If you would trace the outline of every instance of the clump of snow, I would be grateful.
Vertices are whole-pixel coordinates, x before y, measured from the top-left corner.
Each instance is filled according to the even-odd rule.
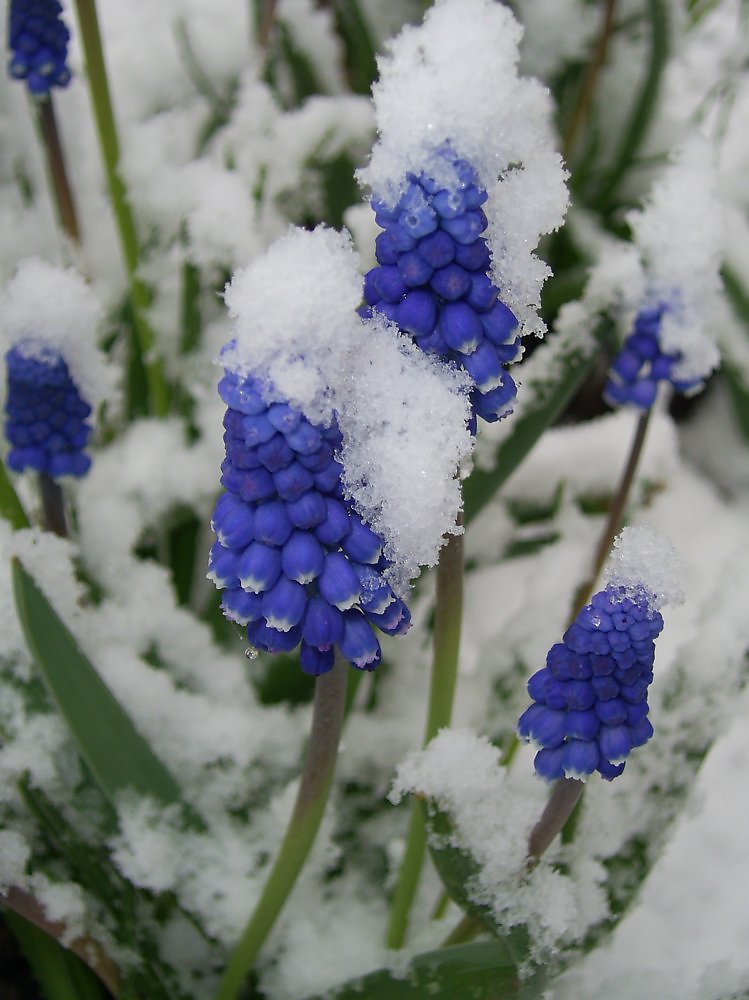
[[[464,374],[428,356],[377,314],[364,323],[348,378],[337,385],[336,396],[340,399],[339,424],[343,437],[341,459],[344,469],[344,488],[353,496],[360,514],[385,541],[385,555],[395,563],[387,575],[392,586],[402,593],[421,566],[436,564],[445,533],[457,532],[456,515],[461,505],[460,486],[455,474],[460,463],[470,452],[473,443],[467,427],[470,412],[468,381]]]
[[[663,317],[659,341],[664,351],[682,355],[673,373],[675,379],[705,379],[719,363],[719,353],[714,341],[716,300],[721,287],[720,270],[723,248],[722,210],[714,191],[713,154],[706,141],[696,136],[675,150],[671,163],[656,183],[644,208],[628,216],[634,239],[644,263],[647,285],[647,305],[665,303],[670,307]]]
[[[0,302],[0,335],[3,339],[3,352],[16,344],[27,357],[45,360],[51,350],[61,355],[67,364],[71,375],[84,398],[93,406],[111,394],[113,386],[113,375],[96,343],[97,327],[101,319],[101,307],[94,293],[80,274],[74,268],[62,269],[35,257],[21,262],[14,276],[10,281]]]
[[[644,525],[626,527],[614,541],[613,549],[604,572],[605,581],[608,586],[617,587],[631,594],[641,594],[644,587],[651,599],[653,607],[659,608],[667,604],[683,604],[684,596],[680,580],[680,562],[674,547],[666,537],[648,525]]]
[[[234,341],[222,352],[221,361],[228,368],[268,380],[268,399],[284,399],[300,409],[312,423],[329,424],[335,416],[343,436],[344,485],[362,516],[385,539],[385,553],[394,564],[389,572],[391,585],[402,592],[421,566],[435,564],[444,534],[454,530],[461,497],[454,477],[459,464],[470,452],[468,381],[461,373],[428,357],[380,316],[362,320],[355,312],[361,300],[361,280],[349,237],[322,227],[312,232],[294,229],[275,243],[265,255],[233,278],[225,297],[234,322]]]
[[[567,935],[575,936],[579,918],[575,893],[572,882],[542,862],[530,871],[526,870],[528,834],[541,813],[538,801],[528,794],[527,784],[517,784],[499,762],[499,750],[486,739],[466,730],[442,729],[425,750],[409,754],[399,766],[389,799],[396,804],[407,793],[418,794],[449,816],[454,827],[448,845],[470,854],[478,869],[466,888],[475,904],[487,907],[498,924],[507,929],[518,924],[527,924],[536,950],[545,950]],[[605,904],[601,896],[596,902],[588,899],[585,904],[598,910],[601,917],[605,915]]]
[[[362,300],[362,283],[349,237],[330,228],[318,227],[313,233],[293,228],[247,268],[236,273],[226,289],[225,298],[233,324],[234,342],[222,355],[221,361],[226,367],[245,375],[262,371],[272,382],[278,398],[287,400],[302,411],[311,422],[329,424],[333,413],[329,374],[330,357],[339,358],[342,347],[350,343],[356,310]]]
[[[522,29],[508,8],[486,0],[442,0],[429,9],[420,28],[407,26],[378,61],[380,77],[372,89],[379,136],[368,166],[357,173],[361,183],[369,186],[378,198],[393,205],[404,188],[407,172],[419,173],[426,168],[447,188],[457,183],[454,171],[434,153],[446,144],[460,157],[471,162],[490,198],[484,207],[489,221],[487,235],[493,258],[492,273],[505,302],[515,312],[525,332],[543,332],[545,326],[537,315],[541,287],[550,270],[533,253],[541,234],[555,230],[561,222],[567,205],[565,174],[560,155],[554,150],[549,93],[535,80],[518,76],[517,68]]]
[[[19,832],[9,829],[0,831],[0,892],[5,892],[10,886],[17,884],[26,867],[30,852],[29,845]]]

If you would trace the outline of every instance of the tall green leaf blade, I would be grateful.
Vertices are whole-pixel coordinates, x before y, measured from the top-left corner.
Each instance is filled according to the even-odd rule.
[[[376,48],[364,13],[358,0],[334,0],[333,8],[337,31],[343,42],[346,54],[346,66],[349,82],[354,92],[368,95],[372,84],[377,75]]]
[[[20,947],[45,1000],[105,1000],[106,994],[95,974],[74,954],[33,924],[7,909],[4,918]]]
[[[114,805],[119,794],[128,789],[145,796],[149,796],[166,805],[180,800],[180,790],[175,780],[136,729],[131,719],[107,687],[35,582],[18,560],[14,558],[12,566],[14,592],[18,616],[28,645],[52,697],[68,726],[81,754],[106,798]]]
[[[29,526],[28,520],[16,493],[8,476],[4,464],[0,461],[0,517],[9,522],[14,529],[21,529]]]
[[[543,984],[539,979],[521,981],[512,956],[501,942],[473,942],[416,955],[405,972],[382,969],[348,983],[325,994],[326,998],[337,1000],[416,1000],[487,1000],[534,1000],[542,995]]]
[[[599,325],[591,338],[582,342],[575,338],[572,342],[551,342],[538,348],[525,367],[523,393],[528,401],[520,406],[517,413],[509,417],[512,429],[509,435],[497,448],[494,467],[490,472],[476,468],[464,484],[464,520],[467,525],[490,500],[522,462],[545,431],[564,411],[590,372],[596,359],[598,346],[610,336],[611,324],[605,319]],[[538,377],[534,374],[537,368],[542,372]]]

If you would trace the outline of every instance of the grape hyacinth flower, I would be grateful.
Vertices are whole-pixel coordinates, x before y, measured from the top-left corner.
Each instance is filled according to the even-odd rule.
[[[669,310],[665,304],[655,307],[641,310],[635,319],[634,327],[612,365],[612,369],[604,390],[605,399],[613,405],[631,404],[643,410],[648,410],[655,403],[659,382],[669,382],[677,393],[691,394],[702,386],[704,377],[682,378],[675,377],[679,364],[683,360],[681,351],[669,352],[663,348],[659,337],[664,316]]]
[[[654,732],[648,716],[648,688],[653,677],[654,641],[663,628],[663,619],[658,609],[665,601],[681,599],[680,590],[673,580],[673,551],[668,543],[649,528],[626,528],[616,540],[606,586],[582,609],[564,634],[561,643],[554,644],[547,654],[546,665],[529,678],[528,691],[534,703],[520,716],[517,735],[540,746],[533,763],[537,774],[549,782],[563,778],[583,779],[597,771],[609,781],[621,774],[631,750],[648,742]]]
[[[208,575],[223,592],[222,609],[229,619],[246,626],[250,645],[269,652],[290,652],[300,645],[301,669],[317,677],[333,667],[335,648],[356,668],[370,670],[379,664],[382,652],[372,626],[390,635],[405,633],[411,623],[408,608],[381,576],[389,564],[382,554],[382,540],[364,523],[342,491],[340,464],[335,457],[342,438],[335,421],[328,427],[311,423],[298,409],[275,398],[268,381],[226,369],[218,390],[227,407],[224,419],[226,454],[220,479],[227,492],[217,501],[211,524],[218,537],[211,550]]]
[[[411,336],[419,347],[467,371],[472,381],[473,432],[477,415],[492,423],[509,412],[516,393],[515,383],[503,366],[517,359],[520,353],[517,318],[499,298],[499,291],[489,275],[490,253],[484,235],[488,221],[481,207],[488,198],[473,167],[464,159],[457,158],[447,145],[434,155],[445,162],[436,170],[407,175],[406,189],[392,209],[376,199],[371,200],[377,223],[385,230],[376,239],[377,266],[368,272],[365,279],[365,303],[383,314]],[[431,175],[445,176],[445,164],[458,182],[447,188]]]
[[[48,96],[52,87],[66,88],[71,77],[67,62],[69,31],[62,19],[62,7],[58,0],[11,0],[9,16],[8,43],[11,54],[8,71],[13,78],[25,80],[31,94],[36,97],[43,98]]]
[[[54,350],[33,342],[12,346],[6,354],[8,392],[5,405],[6,414],[5,433],[11,447],[6,460],[12,471],[21,472],[28,468],[56,479],[68,475],[80,477],[88,471],[92,460],[83,452],[92,432],[88,418],[92,412],[91,407],[82,397],[62,356]]]
[[[113,371],[95,342],[102,309],[89,285],[74,268],[63,269],[36,258],[23,260],[0,296],[0,350],[6,362],[5,434],[10,446],[6,459],[8,467],[17,472],[29,469],[56,479],[65,476],[81,477],[88,471],[91,462],[85,450],[92,433],[90,418],[93,410],[101,401],[113,395]]]

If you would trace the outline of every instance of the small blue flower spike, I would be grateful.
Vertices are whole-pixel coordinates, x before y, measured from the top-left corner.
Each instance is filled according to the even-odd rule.
[[[611,405],[631,404],[643,410],[649,410],[655,401],[659,383],[669,381],[677,393],[690,393],[702,385],[704,379],[680,380],[674,377],[673,373],[681,358],[680,353],[667,353],[662,350],[660,342],[661,323],[669,307],[662,305],[640,311],[635,320],[634,327],[612,365],[612,369],[604,390],[604,396]]]
[[[534,760],[536,773],[549,782],[563,778],[584,779],[596,770],[609,781],[623,772],[625,760],[633,749],[646,743],[654,733],[648,717],[647,691],[653,676],[654,640],[663,628],[663,619],[644,590],[636,594],[610,585],[594,596],[547,655],[545,666],[530,678],[527,689],[534,703],[521,715],[517,735],[540,746]]]
[[[11,54],[8,71],[13,78],[25,80],[31,95],[42,98],[48,96],[53,86],[64,88],[68,85],[71,76],[67,63],[69,32],[61,17],[62,7],[58,0],[10,0],[8,43]]]
[[[6,412],[5,433],[11,447],[6,459],[8,467],[17,472],[31,469],[56,479],[66,475],[83,476],[89,469],[92,460],[83,452],[91,434],[91,427],[87,420],[92,411],[90,405],[82,398],[65,361],[56,351],[46,348],[26,352],[15,345],[6,354],[8,392],[5,407]]]
[[[301,669],[312,675],[321,675],[333,667],[335,647],[357,669],[372,670],[380,663],[381,651],[373,626],[390,635],[405,633],[410,624],[409,611],[382,576],[389,564],[382,553],[382,540],[364,524],[342,492],[340,463],[335,458],[342,437],[335,423],[327,428],[311,424],[296,408],[280,402],[266,403],[269,386],[253,376],[243,377],[227,369],[217,388],[228,409],[224,418],[226,454],[221,480],[226,492],[218,499],[211,522],[218,539],[211,549],[208,575],[223,592],[222,609],[227,617],[246,627],[250,645],[268,652],[290,652],[300,645]]]
[[[499,298],[499,291],[489,276],[490,252],[482,235],[488,224],[481,206],[488,199],[471,164],[455,156],[448,146],[434,154],[447,162],[458,182],[449,190],[440,186],[427,172],[407,175],[407,187],[393,208],[372,199],[377,222],[384,230],[377,238],[375,252],[379,264],[365,275],[365,300],[368,308],[379,311],[410,335],[419,347],[467,370],[474,385],[471,395],[474,433],[477,416],[493,423],[510,412],[517,387],[503,366],[519,357],[520,351],[516,317]]]

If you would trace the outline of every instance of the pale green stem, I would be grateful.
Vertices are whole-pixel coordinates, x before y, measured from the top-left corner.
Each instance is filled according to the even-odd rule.
[[[450,725],[457,678],[458,660],[462,618],[464,557],[463,552],[463,535],[450,535],[441,553],[437,573],[437,588],[433,645],[433,658],[428,712],[424,740],[425,747],[440,729]],[[402,948],[406,937],[409,917],[422,869],[426,850],[426,831],[422,807],[418,801],[413,801],[405,849],[392,902],[386,941],[388,948]]]
[[[136,228],[125,185],[119,171],[120,151],[97,15],[95,0],[76,0],[79,27],[89,85],[106,177],[128,279],[130,298],[136,335],[146,375],[152,412],[161,417],[168,410],[168,393],[159,358],[154,355],[154,334],[145,316],[149,303],[149,292],[138,276],[139,248]]]
[[[219,987],[216,1000],[234,1000],[239,994],[245,979],[275,923],[293,888],[312,847],[325,809],[334,773],[344,714],[349,665],[337,655],[333,670],[316,679],[311,732],[296,801],[279,853],[262,891],[260,898],[232,955]]]

